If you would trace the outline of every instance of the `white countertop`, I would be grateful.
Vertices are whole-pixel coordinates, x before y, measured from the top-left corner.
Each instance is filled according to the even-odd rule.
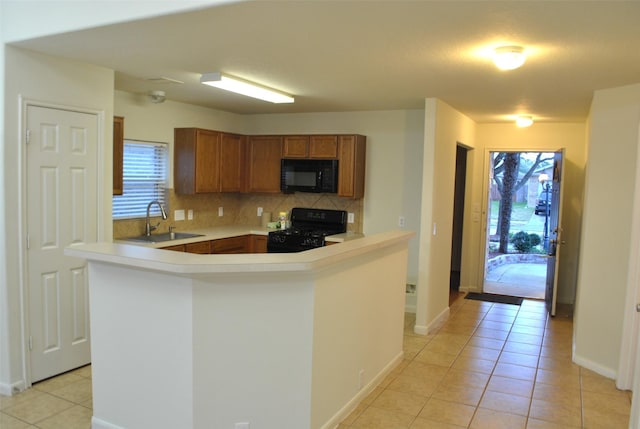
[[[137,243],[121,241],[112,243],[108,242],[68,246],[65,250],[65,255],[101,262],[176,274],[241,273],[308,271],[328,266],[365,253],[407,242],[415,233],[411,231],[397,230],[351,240],[347,239],[339,246],[326,246],[296,253],[225,254],[212,254],[206,255],[178,252],[162,251],[159,247],[177,244],[256,233],[266,234],[268,232],[259,228],[249,229],[237,227],[213,229],[203,237],[198,237],[161,243]],[[202,234],[208,230],[199,230]],[[195,233],[199,231],[188,231]]]
[[[141,246],[149,248],[160,248],[177,245],[227,238],[246,235],[269,235],[267,233],[278,230],[257,226],[221,226],[215,227],[184,231],[174,231],[197,234],[201,234],[203,236],[152,243],[141,241],[135,241],[122,238],[114,240],[115,243]],[[327,236],[325,241],[339,243],[355,239],[365,237],[360,233],[346,232],[346,233]]]

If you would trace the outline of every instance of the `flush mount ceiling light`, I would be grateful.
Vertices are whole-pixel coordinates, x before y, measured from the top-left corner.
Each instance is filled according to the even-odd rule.
[[[294,98],[288,95],[272,89],[224,74],[218,72],[202,74],[200,82],[204,84],[251,97],[274,103],[294,103]]]
[[[502,70],[510,70],[518,68],[524,64],[526,57],[524,53],[524,48],[520,46],[502,46],[494,49],[493,61],[498,68]]]
[[[527,116],[521,115],[523,116],[518,116],[516,119],[516,125],[519,127],[528,127],[532,125],[533,123],[533,119],[531,116]]]
[[[153,90],[155,91],[150,91],[148,95],[152,103],[159,104],[159,103],[163,103],[166,99],[166,93],[163,91],[157,90]]]

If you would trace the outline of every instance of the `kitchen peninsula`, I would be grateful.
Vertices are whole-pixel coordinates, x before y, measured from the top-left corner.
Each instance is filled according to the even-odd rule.
[[[414,232],[392,231],[303,252],[282,254],[204,255],[176,252],[118,243],[89,244],[67,247],[64,254],[88,260],[90,294],[93,385],[93,429],[177,428],[334,428],[403,358],[402,346],[408,243]]]

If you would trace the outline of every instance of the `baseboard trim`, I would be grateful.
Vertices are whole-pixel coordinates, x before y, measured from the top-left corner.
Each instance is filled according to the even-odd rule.
[[[91,429],[125,429],[125,428],[115,425],[100,419],[94,416],[93,416],[91,420]]]
[[[362,401],[387,377],[396,366],[402,362],[405,353],[402,351],[394,358],[343,407],[328,421],[320,429],[333,429],[337,428],[341,421],[342,421],[351,414]]]
[[[24,381],[21,381],[10,384],[4,383],[0,383],[0,394],[7,396],[11,396],[19,393],[26,390],[26,385]]]
[[[617,372],[613,369],[605,367],[596,363],[589,359],[574,354],[573,359],[574,363],[599,374],[610,379],[615,380],[617,376]]]

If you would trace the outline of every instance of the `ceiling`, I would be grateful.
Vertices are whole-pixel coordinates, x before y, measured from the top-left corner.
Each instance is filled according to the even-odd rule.
[[[23,41],[18,46],[110,68],[116,71],[115,88],[144,95],[151,90],[164,90],[168,99],[241,114],[353,111],[366,110],[423,109],[425,98],[438,98],[480,123],[508,121],[518,114],[530,114],[539,122],[562,122],[585,121],[594,91],[640,82],[640,1],[291,1],[282,0],[232,3],[188,12]],[[272,104],[228,93],[199,83],[200,73],[220,71],[269,86],[296,96],[295,104]],[[525,45],[528,58],[522,69],[499,72],[490,61],[490,49],[503,44]],[[185,83],[155,82],[146,79],[163,77],[174,79]]]

